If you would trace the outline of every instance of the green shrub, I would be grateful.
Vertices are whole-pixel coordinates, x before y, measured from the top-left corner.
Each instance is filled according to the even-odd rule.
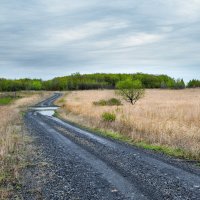
[[[116,86],[117,90],[118,88],[117,94],[121,95],[124,99],[125,100],[133,105],[141,98],[144,96],[144,91],[143,86],[141,81],[139,80],[138,80],[127,79],[123,81],[119,81]]]
[[[104,100],[102,99],[96,102],[93,102],[94,105],[103,106],[111,106],[118,105],[116,106],[122,105],[121,101],[120,100],[115,98],[112,98],[108,100]]]
[[[120,100],[115,98],[112,98],[107,101],[107,105],[112,105],[110,106],[115,105],[122,105],[121,101]]]
[[[114,113],[104,112],[102,115],[102,117],[103,121],[108,122],[112,122],[116,120],[116,115]]]

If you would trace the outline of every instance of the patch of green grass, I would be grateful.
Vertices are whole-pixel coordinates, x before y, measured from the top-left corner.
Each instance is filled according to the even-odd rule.
[[[125,141],[130,143],[131,142],[130,138],[124,136],[118,133],[110,131],[103,130],[97,129],[93,129],[93,131],[97,132],[97,130],[99,134],[100,132],[100,134],[105,136],[116,140]]]
[[[116,132],[109,131],[96,129],[89,129],[92,131],[98,132],[104,136],[108,137],[112,139],[119,140],[130,144],[139,147],[150,150],[154,151],[161,152],[168,155],[177,157],[182,158],[188,158],[185,153],[184,150],[176,148],[174,148],[166,146],[157,145],[149,144],[143,141],[141,142],[137,142],[133,140],[128,137]]]
[[[184,158],[189,159],[188,155],[186,153],[183,149],[178,148],[174,148],[162,145],[161,147],[161,145],[157,145],[149,144],[145,142],[140,142],[136,143],[136,146],[141,147],[145,149],[153,150],[154,151],[161,152],[168,155],[173,156],[180,158]]]
[[[15,98],[9,97],[4,97],[0,98],[0,105],[6,105],[10,104],[13,100]]]

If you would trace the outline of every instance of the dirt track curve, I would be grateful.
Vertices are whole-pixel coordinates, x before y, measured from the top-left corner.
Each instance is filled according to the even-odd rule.
[[[95,134],[79,128],[69,123],[52,116],[45,115],[35,110],[30,109],[25,116],[25,122],[30,134],[35,138],[34,144],[39,150],[39,158],[43,163],[44,170],[43,175],[35,176],[40,169],[36,168],[28,169],[32,172],[27,172],[25,177],[30,176],[22,194],[24,199],[62,199],[71,200],[69,199],[92,200],[105,199],[109,200],[126,199],[145,200],[180,199],[178,200],[200,199],[200,169],[189,163],[181,160],[170,158],[166,156],[131,146],[127,144],[102,137]],[[56,93],[54,96],[36,106],[45,107],[53,106],[53,102],[61,95]],[[34,188],[34,182],[40,183],[40,189],[37,194],[30,191],[31,183]],[[30,173],[34,174],[33,178]]]

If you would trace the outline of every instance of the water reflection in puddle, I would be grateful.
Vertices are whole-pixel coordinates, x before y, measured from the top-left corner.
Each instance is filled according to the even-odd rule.
[[[39,113],[46,116],[53,116],[55,114],[55,110],[56,110],[60,107],[32,107],[29,109],[36,111],[36,113]]]
[[[55,112],[54,110],[48,110],[44,111],[39,111],[37,112],[43,115],[49,116],[53,116]]]

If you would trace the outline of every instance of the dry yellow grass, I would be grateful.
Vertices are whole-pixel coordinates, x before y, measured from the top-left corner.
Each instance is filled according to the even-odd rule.
[[[60,103],[63,107],[65,111],[60,110],[60,116],[69,120],[95,128],[98,128],[115,131],[130,137],[135,141],[144,141],[153,144],[170,146],[170,147],[183,149],[189,156],[195,159],[200,159],[200,89],[187,89],[183,90],[147,90],[144,98],[140,100],[133,106],[130,104],[123,101],[123,106],[96,106],[92,103],[101,99],[108,99],[116,96],[114,91],[105,90],[93,91],[75,91],[68,94]],[[114,112],[117,116],[117,121],[110,123],[106,123],[101,120],[101,116],[103,112]]]
[[[0,106],[0,199],[7,199],[9,194],[9,190],[12,190],[12,184],[14,184],[19,175],[19,169],[22,156],[22,152],[25,144],[24,141],[26,138],[23,132],[24,132],[22,120],[22,116],[19,112],[23,111],[26,106],[32,105],[38,102],[50,94],[46,93],[28,93],[23,93],[19,94],[24,97],[19,99],[10,105],[4,106]]]

